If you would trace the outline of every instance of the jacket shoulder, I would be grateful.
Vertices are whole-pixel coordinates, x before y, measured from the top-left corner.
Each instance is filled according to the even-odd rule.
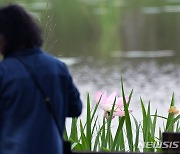
[[[64,62],[59,59],[61,58],[58,58],[48,53],[44,53],[44,55],[47,59],[48,62],[49,60],[49,62],[54,64],[55,66],[56,68],[57,66],[57,69],[62,71],[63,72],[67,75],[69,75],[69,71],[67,66]]]

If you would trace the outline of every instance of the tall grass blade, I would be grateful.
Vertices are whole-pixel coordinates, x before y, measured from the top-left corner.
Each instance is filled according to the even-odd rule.
[[[105,148],[105,140],[106,132],[105,131],[106,129],[105,124],[106,126],[105,118],[104,116],[103,121],[102,129],[101,140],[101,148],[100,148],[102,151],[104,146]]]
[[[91,121],[93,120],[98,108],[100,102],[102,97],[102,94],[99,100],[95,106],[95,107],[92,114]]]
[[[105,141],[105,147],[107,147],[108,143],[108,138],[110,137],[111,125],[113,115],[115,108],[116,99],[115,97],[113,104],[109,117],[107,121],[107,131]],[[109,142],[109,144],[110,144],[110,143]]]
[[[138,124],[138,122],[134,116],[133,117],[135,123],[136,129],[135,143],[134,146],[134,150],[135,152],[139,152],[138,143],[139,145],[139,138],[140,128],[140,124]]]
[[[92,132],[92,136],[94,134],[95,130],[95,129],[97,126],[97,124],[98,116],[97,116],[93,125]]]
[[[128,98],[128,102],[126,102],[128,107],[129,107],[129,103],[130,104],[133,93],[133,89],[132,89]]]
[[[180,119],[180,115],[179,115],[170,122],[168,130],[169,130],[169,128],[173,127],[174,129],[174,124]]]
[[[81,142],[83,146],[83,150],[84,150],[88,151],[89,149],[89,144],[86,136],[85,135],[82,123],[81,119],[80,121],[80,128],[81,138]]]
[[[180,121],[178,121],[176,127],[176,132],[179,132],[180,124],[179,126]]]
[[[174,127],[172,124],[170,128],[170,123],[173,121],[174,117],[175,116],[171,113],[169,113],[168,116],[166,125],[166,129],[164,130],[172,132],[174,131]],[[170,107],[173,106],[174,106],[174,92],[172,98],[171,102]]]
[[[152,142],[155,141],[151,139],[155,136],[152,137],[151,133],[152,125],[151,115],[150,114],[151,110],[149,109],[151,109],[150,105],[150,101],[149,100],[148,106],[148,110],[146,120],[146,130],[145,128],[146,133],[145,131],[146,135],[145,134],[146,138],[146,142]],[[154,152],[154,150],[151,146],[151,148],[147,148],[146,151],[149,152]]]
[[[64,128],[63,137],[65,141],[68,141],[68,136],[66,127]]]
[[[100,142],[102,144],[102,136],[100,136],[102,134],[102,130],[103,130],[104,125],[102,125],[101,127],[99,126],[99,130],[97,131],[97,135],[95,139],[94,148],[93,148],[93,151],[96,151],[96,149],[97,149],[98,145],[100,145]],[[99,147],[102,148],[102,146]],[[100,138],[101,137],[101,138]],[[101,139],[101,140],[100,139]]]
[[[78,137],[77,124],[77,118],[72,118],[71,130],[70,137],[70,138],[76,142],[78,141]]]
[[[156,109],[155,113],[152,125],[151,135],[154,136],[155,136],[156,125],[157,121],[157,111]]]
[[[119,122],[117,130],[115,136],[111,149],[113,151],[114,151],[116,146],[117,146],[120,141],[120,136],[119,138],[120,134],[120,131],[122,131],[123,126],[125,119],[125,117],[121,117],[123,118],[119,118]]]
[[[116,146],[118,146],[116,145],[121,142],[120,141],[119,139],[121,139],[120,136],[120,131],[122,131],[123,126],[125,119],[125,117],[120,117],[119,120],[118,128],[117,129],[114,140],[112,145],[111,150],[114,151]],[[127,105],[129,106],[132,96],[133,92],[133,89],[132,89],[130,94],[128,98],[129,98],[128,101]],[[121,135],[123,135],[122,133]]]
[[[116,146],[116,151],[118,151],[118,149],[123,152],[125,152],[125,146],[124,133],[123,128],[120,132],[118,139],[119,142]]]
[[[125,95],[123,83],[122,79],[121,77],[121,82],[122,86],[121,86],[123,98],[124,109],[125,113],[125,122],[126,126],[127,136],[129,148],[130,151],[133,151],[133,138],[132,129],[130,117],[128,109],[128,104],[127,106]]]
[[[88,150],[91,150],[91,140],[92,136],[91,131],[91,122],[92,124],[91,118],[91,114],[90,107],[91,109],[90,104],[90,97],[88,93],[87,102],[87,109],[86,122],[87,122],[86,125],[87,123],[86,129],[86,133],[87,141],[89,146]]]

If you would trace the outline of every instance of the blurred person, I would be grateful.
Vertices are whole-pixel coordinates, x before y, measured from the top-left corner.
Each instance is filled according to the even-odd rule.
[[[43,43],[40,27],[35,22],[31,15],[22,7],[15,4],[13,4],[0,8],[0,51],[3,56],[3,60],[0,63],[0,154],[59,154],[63,153],[63,142],[62,135],[65,125],[65,117],[76,117],[81,114],[82,106],[79,93],[73,82],[70,74],[65,64],[59,60],[40,49]],[[36,79],[39,85],[51,101],[50,103],[53,107],[54,112],[57,116],[59,128],[61,134],[59,134],[57,126],[41,92],[31,75],[31,72]],[[18,59],[20,58],[24,63],[24,64]]]

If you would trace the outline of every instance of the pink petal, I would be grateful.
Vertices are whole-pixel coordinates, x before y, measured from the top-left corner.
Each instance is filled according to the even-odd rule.
[[[116,116],[125,116],[125,111],[123,111],[118,108],[114,111],[113,115]],[[129,110],[129,113],[133,112],[133,110]]]
[[[101,103],[106,103],[107,99],[107,92],[105,91],[102,96],[100,104]]]
[[[116,94],[118,93],[114,92],[107,98],[107,102],[113,104],[115,100],[115,97],[118,95]]]
[[[98,102],[100,100],[102,93],[98,91],[96,94],[96,102]]]
[[[121,116],[119,117],[125,116],[125,112],[123,111],[117,111],[116,113],[116,111],[112,114],[115,116]]]
[[[123,106],[123,100],[120,96],[118,99],[117,97],[116,105],[120,108],[124,107]]]
[[[106,96],[106,91],[104,93],[98,92],[96,93],[96,102],[98,103],[99,102],[100,105],[101,103],[105,103],[107,99],[107,96]],[[101,97],[101,100],[100,100]],[[100,102],[99,102],[100,101]]]
[[[112,110],[112,106],[114,105],[107,103],[100,103],[99,106],[105,111],[111,112],[110,111]]]
[[[120,108],[122,108],[124,106],[123,102],[123,98],[122,97],[118,97],[117,100],[117,101],[116,105]],[[129,97],[127,96],[124,98],[126,99],[126,103],[128,103],[129,99]]]

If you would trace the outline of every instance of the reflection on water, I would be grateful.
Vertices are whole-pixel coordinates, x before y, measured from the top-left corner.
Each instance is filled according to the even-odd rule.
[[[69,58],[62,57],[58,57],[56,58],[62,61],[67,65],[69,66],[74,65],[80,62],[81,61],[77,58],[72,57],[74,58],[67,57]]]
[[[170,6],[158,7],[146,7],[142,8],[142,12],[146,14],[152,14],[167,13],[180,12],[180,5],[174,5]]]
[[[132,58],[154,58],[167,57],[171,57],[175,55],[174,51],[168,50],[163,50],[161,51],[147,51],[149,52],[145,51],[133,51],[119,52],[121,51],[112,52],[111,56],[114,57],[119,58],[117,57]]]

